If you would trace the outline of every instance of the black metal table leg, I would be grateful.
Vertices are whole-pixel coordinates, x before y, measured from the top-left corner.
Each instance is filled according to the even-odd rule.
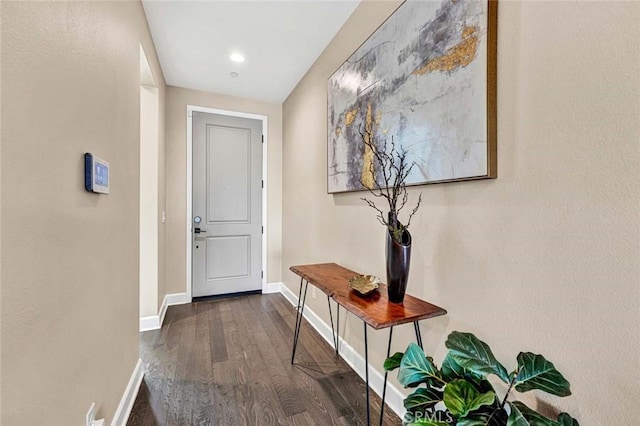
[[[301,301],[302,289],[304,280],[305,279],[301,278],[300,283],[299,292],[299,296],[297,302],[297,311],[296,324],[297,322],[298,317]]]
[[[366,389],[366,398],[367,420],[367,426],[371,426],[370,415],[370,402],[369,379],[369,375],[368,352],[367,328],[366,322],[363,322],[364,326],[364,332],[365,354],[365,367]]]
[[[302,292],[304,280],[302,278],[301,280],[298,301],[296,311],[296,322],[294,332],[294,341],[297,341],[297,336],[299,328],[299,324],[301,323],[301,316],[300,312],[303,301],[302,296]],[[305,295],[306,293],[306,287],[305,289]]]
[[[297,335],[298,325],[300,313],[300,308],[302,300],[302,292],[304,280],[305,279],[301,278],[300,283],[298,300],[297,301],[296,314],[296,318],[294,332],[294,347],[295,345],[296,338],[295,336]]]
[[[385,401],[387,385],[388,376],[388,372],[385,371],[383,387],[383,392],[382,397],[380,417],[379,421],[379,425],[382,426],[383,422],[383,418],[385,407]],[[391,326],[390,331],[386,358],[389,358],[391,349],[392,338],[393,330],[393,326]]]
[[[338,343],[335,330],[334,329],[334,324],[333,320],[332,309],[330,303],[330,297],[331,296],[327,295],[327,300],[330,316],[331,325],[332,331],[332,337],[334,344],[336,355],[338,354]]]
[[[414,324],[414,327],[416,335],[417,344],[418,344],[420,348],[424,350],[421,333],[419,323],[420,322],[416,321],[412,324]]]
[[[308,287],[308,280],[305,285],[304,292],[302,296],[302,304],[299,297],[298,303],[298,307],[297,311],[298,311],[296,318],[296,325],[294,333],[294,339],[292,353],[291,364],[295,363],[294,362],[295,354],[297,347],[298,340],[301,326],[305,304]],[[302,286],[303,280],[301,280],[301,284],[300,293],[302,293]]]
[[[340,324],[339,322],[340,314],[339,316],[340,309],[340,305],[337,301],[336,303],[337,307],[337,318],[336,337],[336,355],[339,355],[339,333],[340,327],[339,329]]]

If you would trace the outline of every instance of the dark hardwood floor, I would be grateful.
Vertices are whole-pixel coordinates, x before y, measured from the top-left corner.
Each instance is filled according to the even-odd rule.
[[[290,364],[292,337],[295,324],[295,310],[281,294],[241,296],[169,307],[162,329],[141,334],[141,356],[147,370],[127,425],[362,425],[366,424],[365,383],[305,321],[302,327],[294,366]],[[372,423],[377,425],[381,400],[372,392]],[[402,421],[386,406],[384,425],[399,425]]]

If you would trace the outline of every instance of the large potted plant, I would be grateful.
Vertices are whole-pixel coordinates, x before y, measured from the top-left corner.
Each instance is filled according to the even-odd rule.
[[[404,387],[418,388],[403,401],[406,411],[404,425],[420,425],[443,426],[449,425],[472,426],[579,426],[577,421],[566,413],[559,414],[555,420],[546,417],[521,402],[508,400],[514,387],[519,393],[537,390],[561,397],[571,395],[570,384],[550,361],[539,355],[528,352],[518,353],[516,369],[509,373],[503,365],[497,361],[488,345],[471,334],[454,331],[447,337],[446,346],[449,350],[439,369],[431,357],[427,357],[418,345],[411,343],[405,353],[396,353],[384,362],[385,371],[398,370],[398,380]],[[493,374],[507,385],[507,392],[501,398],[486,377]]]
[[[360,132],[364,145],[364,158],[368,159],[363,166],[361,183],[374,197],[386,201],[388,212],[384,212],[384,207],[379,207],[374,200],[365,197],[360,198],[377,211],[377,220],[386,227],[386,268],[388,295],[390,301],[396,303],[402,303],[405,295],[410,265],[412,238],[408,229],[412,218],[419,209],[421,202],[421,193],[415,206],[409,214],[405,224],[400,221],[399,215],[408,202],[408,194],[406,186],[406,181],[416,162],[409,163],[407,156],[408,151],[402,147],[397,147],[392,137],[389,146],[386,138],[376,143],[372,130],[368,128]]]

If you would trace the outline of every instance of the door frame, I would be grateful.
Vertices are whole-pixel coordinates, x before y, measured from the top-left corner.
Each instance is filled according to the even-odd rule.
[[[264,115],[192,105],[187,104],[187,141],[186,164],[187,173],[186,186],[186,290],[188,303],[192,301],[192,246],[191,242],[192,234],[192,216],[193,160],[193,129],[192,116],[193,112],[200,112],[226,116],[253,119],[262,121],[263,142],[262,145],[262,179],[264,183],[262,194],[262,225],[263,229],[262,238],[262,250],[261,269],[263,272],[261,279],[262,294],[267,292],[267,237],[268,233],[267,224],[267,191],[268,187],[267,170],[268,117]]]

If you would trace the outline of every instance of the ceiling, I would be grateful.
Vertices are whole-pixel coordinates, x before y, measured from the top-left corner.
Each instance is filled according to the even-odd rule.
[[[360,0],[329,1],[325,0],[251,1],[225,1],[143,0],[143,5],[167,85],[187,88],[278,103],[286,98],[358,5]],[[243,63],[231,62],[230,55],[236,51],[246,57]],[[231,77],[231,72],[238,73],[238,77]]]

